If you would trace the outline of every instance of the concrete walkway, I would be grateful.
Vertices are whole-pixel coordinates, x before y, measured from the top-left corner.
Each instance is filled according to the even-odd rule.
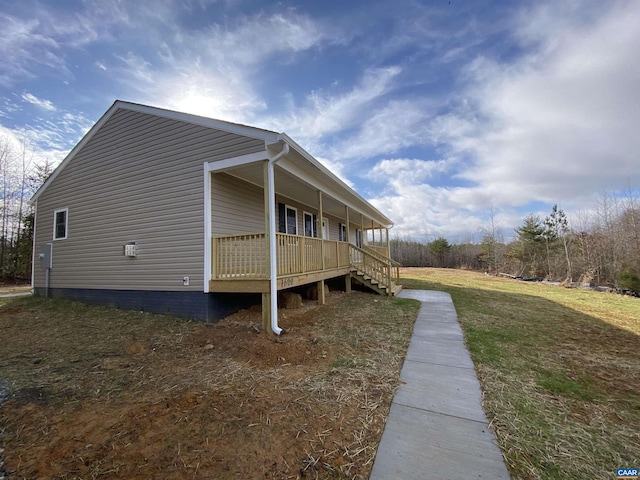
[[[494,435],[488,427],[488,421],[482,409],[480,388],[471,359],[463,341],[463,336],[450,295],[443,292],[420,290],[402,290],[400,297],[420,300],[422,304],[400,377],[401,384],[395,395],[374,463],[370,480],[510,479]]]

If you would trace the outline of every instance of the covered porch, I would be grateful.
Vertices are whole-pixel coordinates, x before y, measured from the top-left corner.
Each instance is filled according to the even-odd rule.
[[[391,221],[295,144],[288,137],[264,151],[205,164],[205,212],[206,292],[253,292],[262,294],[263,326],[277,332],[277,291],[307,284],[318,283],[318,301],[324,304],[324,280],[344,277],[346,291],[350,290],[352,277],[382,294],[393,295],[399,291],[398,264],[389,259],[389,229],[392,225]]]

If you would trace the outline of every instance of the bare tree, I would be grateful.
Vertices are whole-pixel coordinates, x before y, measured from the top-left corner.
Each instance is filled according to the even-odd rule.
[[[495,275],[498,275],[502,263],[502,259],[504,244],[502,229],[499,224],[495,207],[491,203],[489,210],[488,225],[481,229],[483,236],[481,254],[485,262],[489,265],[489,269],[493,271]]]
[[[12,243],[17,246],[21,251],[21,245],[25,231],[23,227],[25,218],[25,203],[29,188],[29,175],[33,160],[34,153],[27,140],[24,136],[19,143],[19,162],[18,166],[19,170],[17,174],[19,178],[17,197],[17,213],[13,223],[13,227]],[[18,275],[20,270],[19,266],[22,259],[20,255],[16,254],[13,257],[13,271],[14,275]]]
[[[544,233],[546,246],[548,271],[549,277],[553,274],[551,266],[551,250],[558,242],[562,245],[566,264],[566,272],[565,281],[572,282],[572,264],[569,251],[570,237],[570,231],[568,219],[564,211],[554,204],[550,215],[545,218],[544,223],[545,229]]]
[[[13,180],[12,176],[13,172],[13,166],[15,157],[11,143],[9,139],[5,137],[0,139],[0,182],[2,182],[1,195],[0,201],[2,205],[0,212],[0,218],[1,226],[0,239],[1,243],[0,248],[0,276],[4,275],[5,266],[5,262],[7,254],[7,243],[9,239],[8,229],[10,222],[9,216],[11,211],[12,197]]]

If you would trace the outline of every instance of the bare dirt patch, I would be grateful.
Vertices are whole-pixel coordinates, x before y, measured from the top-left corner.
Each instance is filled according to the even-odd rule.
[[[301,309],[280,311],[282,325],[287,332],[279,338],[259,332],[260,308],[243,311],[216,324],[191,323],[169,317],[124,312],[63,301],[33,298],[7,299],[0,307],[0,336],[13,339],[0,347],[0,378],[10,391],[0,410],[0,444],[9,478],[124,478],[128,479],[237,478],[368,478],[418,308],[415,302],[354,292],[350,294],[331,293],[328,304],[321,307],[307,301]]]

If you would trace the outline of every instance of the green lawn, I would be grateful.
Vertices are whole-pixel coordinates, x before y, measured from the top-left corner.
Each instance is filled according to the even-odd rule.
[[[401,283],[407,288],[421,288],[445,291],[451,294],[483,389],[485,409],[497,436],[513,479],[555,479],[616,478],[615,469],[625,467],[637,468],[640,464],[640,299],[611,294],[503,279],[468,271],[418,268],[403,270]]]

